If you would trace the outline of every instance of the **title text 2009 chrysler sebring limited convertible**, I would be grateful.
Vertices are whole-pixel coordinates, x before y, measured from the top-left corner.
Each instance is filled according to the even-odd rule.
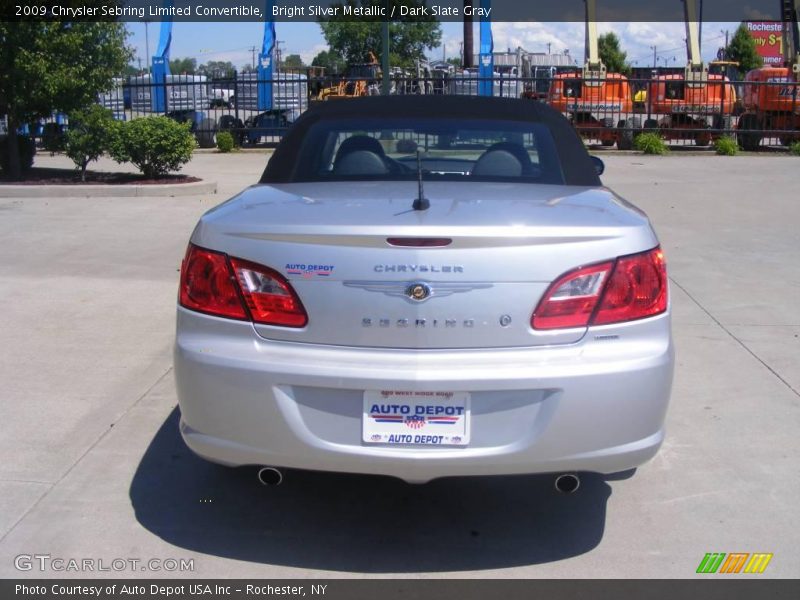
[[[646,215],[599,183],[600,162],[590,157],[566,119],[543,104],[512,99],[425,96],[358,98],[311,109],[296,122],[275,151],[259,183],[203,215],[194,231],[181,269],[175,359],[182,436],[199,456],[226,465],[256,465],[397,476],[412,483],[445,476],[624,471],[650,460],[662,443],[673,368],[668,286],[664,256]]]

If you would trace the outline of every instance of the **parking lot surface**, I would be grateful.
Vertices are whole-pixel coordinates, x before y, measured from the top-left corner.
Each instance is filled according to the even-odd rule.
[[[159,570],[156,564],[101,572],[17,570],[15,556],[36,554],[95,561],[193,559],[193,577],[342,577],[347,576],[504,577],[691,577],[706,552],[767,552],[775,555],[762,577],[800,577],[800,310],[800,210],[797,159],[786,156],[743,157],[606,155],[605,183],[648,212],[662,240],[670,269],[677,361],[667,440],[657,457],[634,473],[611,478],[586,476],[578,493],[562,497],[552,490],[552,476],[446,479],[415,487],[387,478],[292,472],[280,488],[261,488],[251,469],[230,471],[196,459],[180,440],[171,358],[178,268],[194,223],[203,212],[259,178],[267,154],[196,155],[185,172],[218,182],[219,194],[207,197],[76,198],[57,188],[50,198],[0,198],[0,303],[0,419],[2,423],[0,477],[0,577],[185,576],[191,573]],[[69,166],[62,157],[38,156],[38,166]]]

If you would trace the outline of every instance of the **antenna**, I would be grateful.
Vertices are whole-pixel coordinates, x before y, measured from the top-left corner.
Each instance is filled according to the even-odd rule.
[[[418,196],[414,201],[412,207],[414,210],[419,211],[427,210],[430,206],[430,202],[424,195],[421,162],[421,150],[417,147],[416,154],[418,185]]]

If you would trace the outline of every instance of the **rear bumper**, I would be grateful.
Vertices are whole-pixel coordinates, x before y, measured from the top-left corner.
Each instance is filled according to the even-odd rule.
[[[176,383],[181,410],[181,432],[189,448],[208,460],[234,466],[246,464],[395,476],[414,483],[446,476],[518,474],[573,471],[618,472],[641,465],[656,453],[664,437],[664,420],[671,388],[673,360],[669,314],[624,325],[593,328],[579,343],[564,346],[514,349],[418,351],[352,348],[265,341],[256,336],[250,324],[219,319],[179,309],[175,354]],[[376,446],[362,443],[363,390],[389,389],[470,392],[472,398],[471,443],[465,448]]]

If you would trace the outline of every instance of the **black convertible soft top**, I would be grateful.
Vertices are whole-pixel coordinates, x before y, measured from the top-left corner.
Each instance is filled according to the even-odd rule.
[[[585,186],[597,186],[601,184],[593,163],[581,140],[567,119],[559,112],[543,103],[525,99],[443,95],[408,95],[404,96],[372,96],[321,102],[311,107],[292,125],[274,152],[261,178],[260,183],[290,183],[303,140],[310,127],[320,120],[355,119],[362,118],[376,119],[420,118],[435,119],[492,120],[534,122],[545,124],[553,136],[566,185]]]

